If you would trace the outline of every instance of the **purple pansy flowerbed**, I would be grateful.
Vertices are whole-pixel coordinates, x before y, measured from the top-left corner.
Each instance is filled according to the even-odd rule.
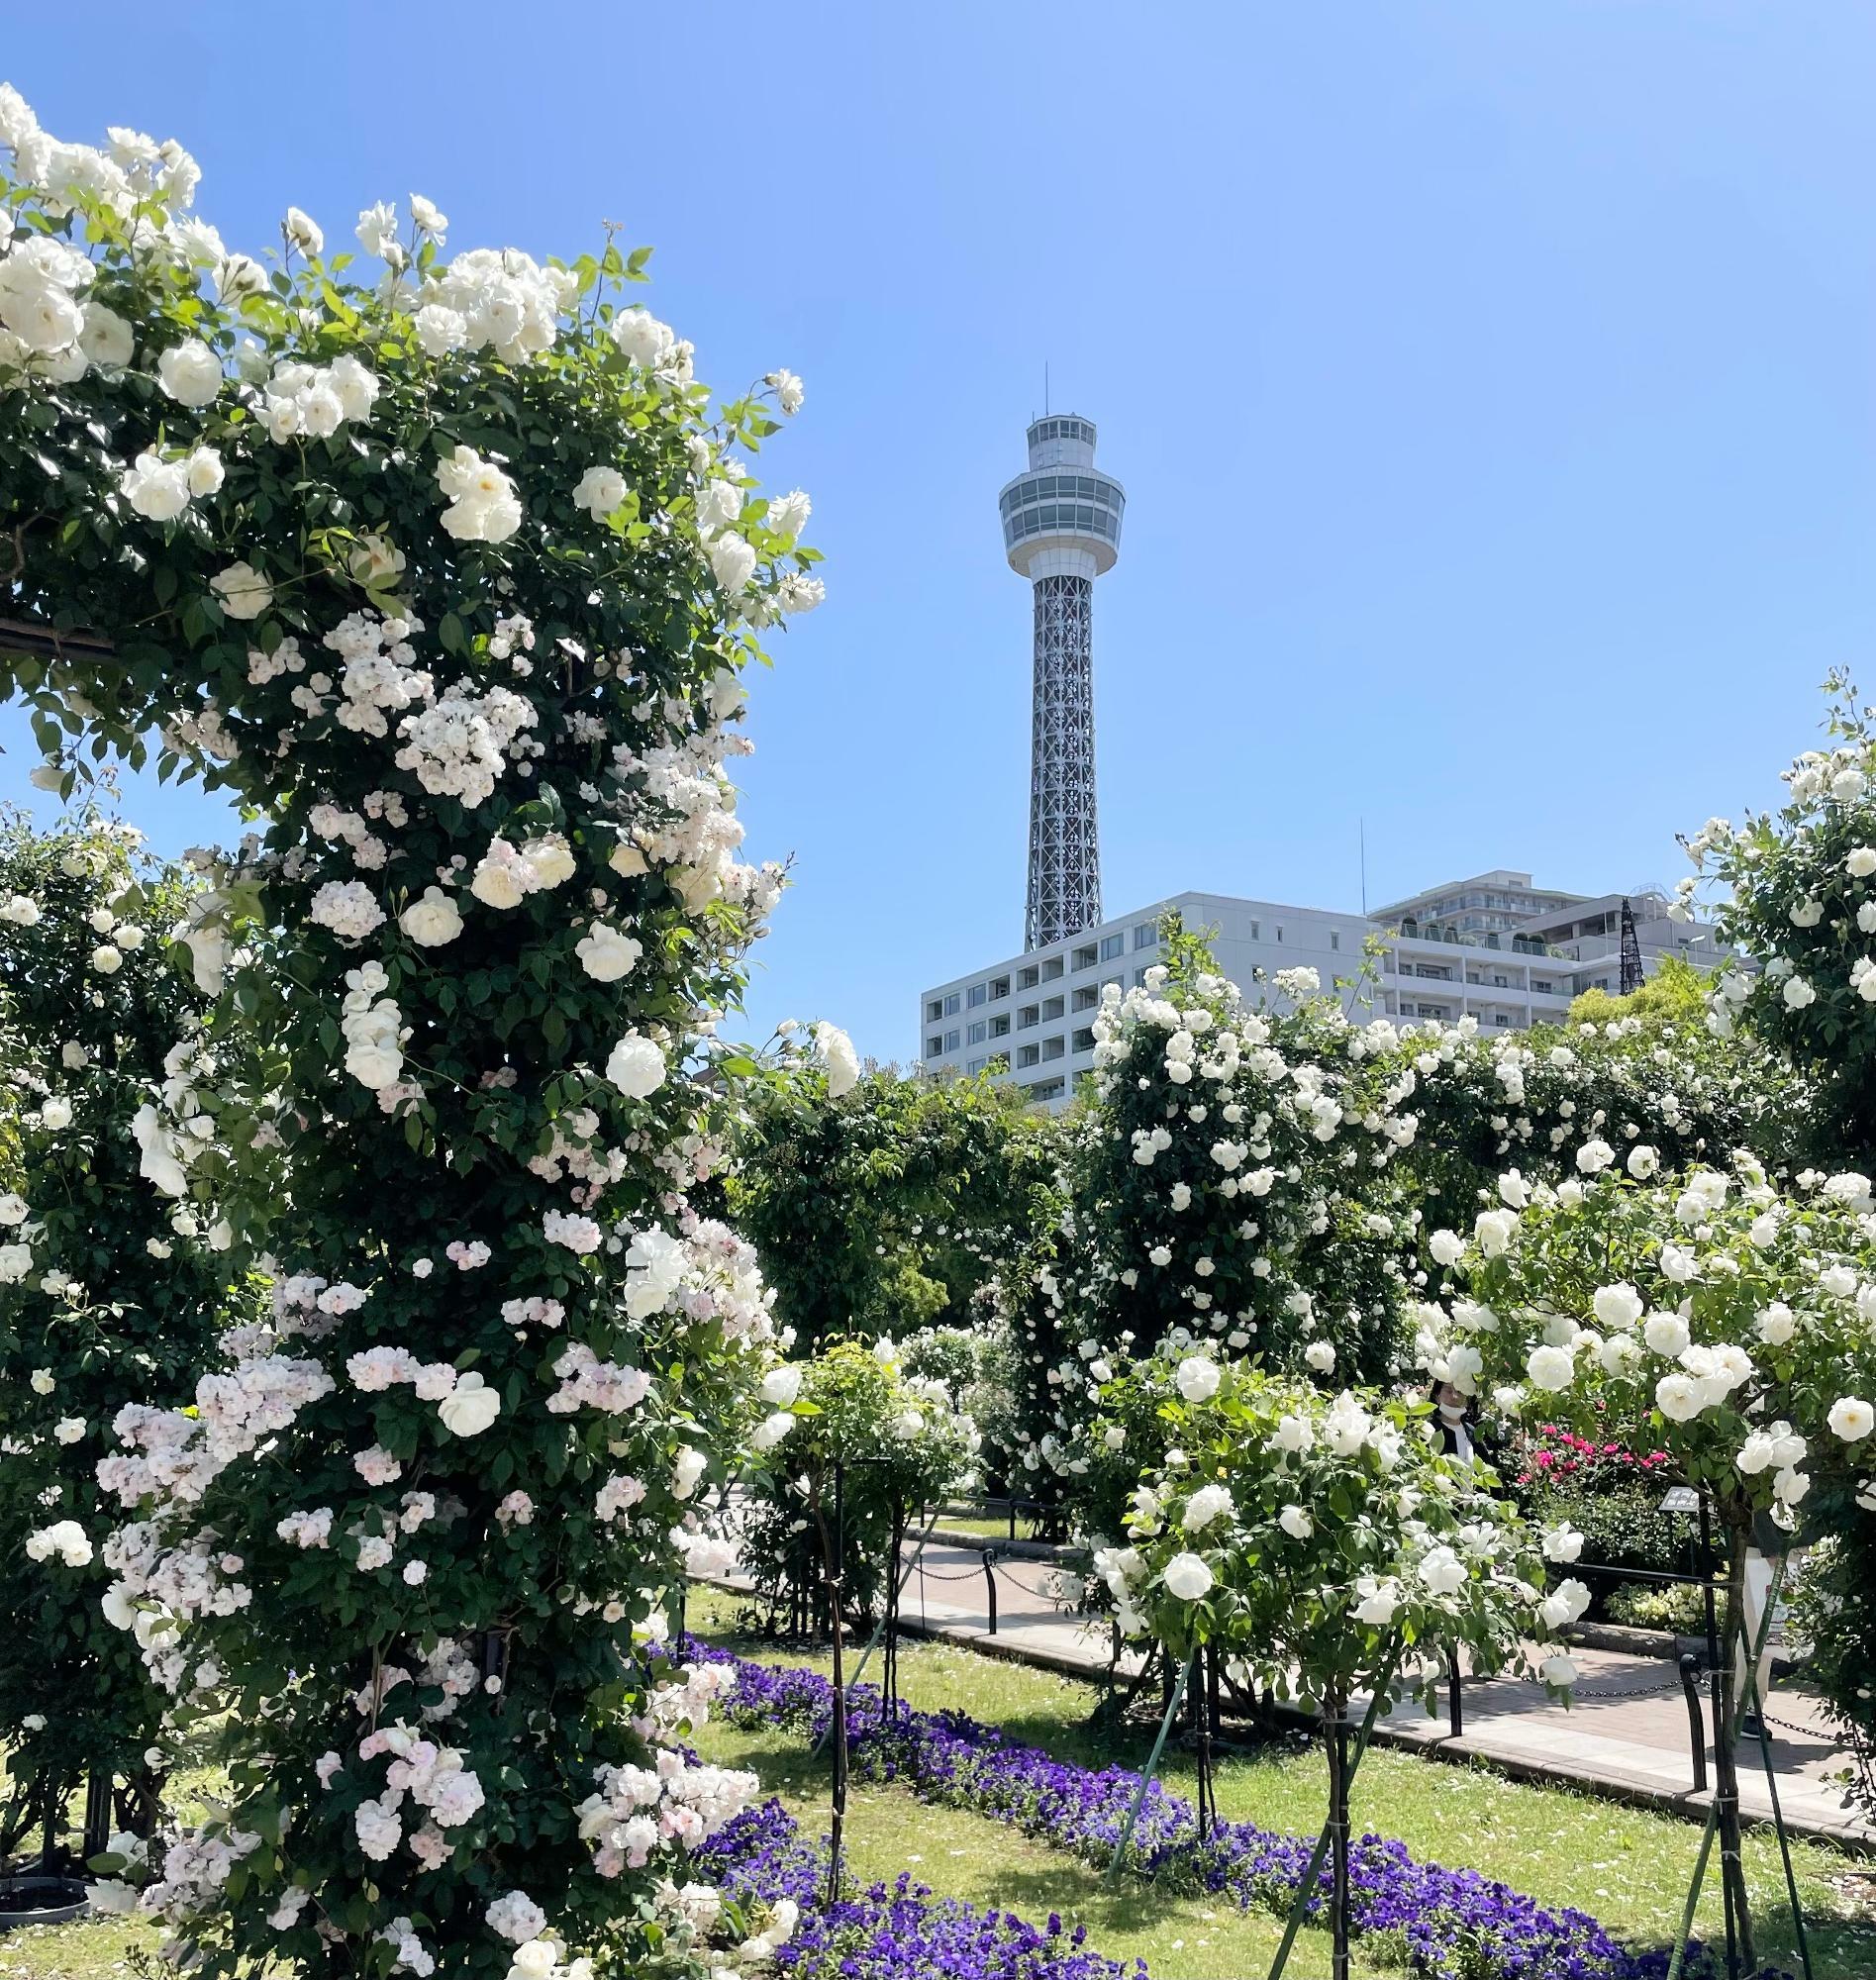
[[[1573,1908],[1551,1908],[1482,1873],[1419,1861],[1400,1843],[1369,1833],[1354,1846],[1350,1869],[1355,1932],[1390,1936],[1412,1969],[1439,1980],[1663,1980],[1669,1961],[1665,1950],[1630,1951],[1594,1918]],[[1052,1758],[957,1712],[922,1713],[903,1706],[884,1716],[877,1691],[863,1685],[848,1690],[849,1760],[854,1778],[903,1782],[921,1796],[1001,1821],[1106,1867],[1141,1783],[1138,1773],[1120,1767],[1091,1769]],[[1287,1913],[1306,1870],[1315,1838],[1267,1831],[1247,1822],[1219,1822],[1203,1841],[1191,1804],[1155,1781],[1148,1784],[1124,1861],[1136,1875]],[[760,1664],[690,1637],[683,1653],[731,1665],[737,1682],[720,1707],[733,1722],[753,1727],[789,1726],[817,1737],[832,1718],[832,1685],[814,1671]],[[1683,1969],[1692,1980],[1715,1970],[1697,1947]],[[1313,1913],[1327,1901],[1329,1871],[1323,1867]],[[1790,1980],[1781,1968],[1764,1968],[1758,1980]]]
[[[701,1872],[734,1899],[767,1904],[789,1897],[801,1908],[795,1930],[774,1956],[782,1972],[809,1980],[1148,1980],[1144,1961],[1127,1968],[1086,1948],[1084,1928],[1068,1929],[1053,1915],[1040,1930],[1008,1911],[979,1909],[956,1900],[938,1899],[904,1872],[891,1884],[848,1893],[831,1905],[825,1902],[829,1852],[809,1841],[787,1811],[773,1800],[735,1819],[696,1855]]]

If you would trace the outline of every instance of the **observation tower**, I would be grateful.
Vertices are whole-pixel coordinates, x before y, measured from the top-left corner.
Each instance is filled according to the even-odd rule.
[[[1094,579],[1114,566],[1118,553],[1126,496],[1119,483],[1094,471],[1096,427],[1074,413],[1035,420],[1028,429],[1029,468],[1000,491],[1000,511],[1010,566],[1033,583],[1034,615],[1032,783],[1024,948],[1030,951],[1073,935],[1101,921],[1092,664],[1092,595]]]

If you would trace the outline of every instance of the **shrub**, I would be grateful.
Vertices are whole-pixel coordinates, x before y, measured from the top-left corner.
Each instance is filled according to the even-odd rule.
[[[697,1493],[730,1470],[736,1413],[768,1356],[769,1315],[752,1252],[685,1197],[721,1160],[722,1109],[741,1064],[714,1036],[782,876],[741,862],[730,771],[758,629],[818,601],[804,496],[762,497],[747,459],[802,398],[790,373],[716,407],[671,329],[628,300],[646,257],[610,242],[566,264],[508,248],[443,255],[444,219],[427,200],[360,216],[365,270],[291,212],[271,271],[188,212],[198,173],[185,152],[121,131],[110,153],[53,143],[13,90],[0,88],[8,272],[39,300],[30,336],[0,339],[0,524],[14,550],[0,692],[30,705],[50,779],[69,791],[113,748],[226,790],[249,809],[254,836],[214,870],[214,908],[192,932],[199,966],[222,982],[207,1037],[247,1042],[195,1091],[208,1141],[160,1118],[147,1137],[170,1187],[214,1206],[238,1260],[264,1244],[279,1263],[272,1316],[230,1340],[235,1366],[198,1382],[191,1408],[122,1411],[104,1478],[127,1522],[107,1543],[113,1612],[136,1629],[175,1723],[214,1732],[230,1785],[202,1827],[164,1836],[140,1902],[172,1927],[171,1953],[208,1980],[253,1971],[549,1975],[568,1961],[688,1960],[691,1924],[657,1895],[753,1788],[683,1753],[684,1700],[661,1699],[642,1661],[693,1543]]]

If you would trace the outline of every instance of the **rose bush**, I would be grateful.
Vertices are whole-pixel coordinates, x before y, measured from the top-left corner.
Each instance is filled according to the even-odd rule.
[[[19,1138],[0,1161],[0,1554],[8,1560],[12,1621],[0,1645],[0,1726],[9,1750],[7,1807],[0,1819],[0,1855],[11,1854],[24,1831],[52,1813],[55,1841],[67,1801],[89,1775],[116,1779],[119,1826],[149,1832],[165,1765],[161,1693],[149,1682],[135,1639],[107,1623],[99,1602],[112,1578],[101,1553],[115,1512],[94,1477],[120,1408],[157,1395],[182,1394],[215,1358],[227,1274],[219,1233],[140,1183],[133,1123],[192,1056],[196,998],[170,960],[169,934],[188,909],[184,878],[142,854],[137,832],[94,812],[38,832],[27,815],[0,811],[0,1080]]]
[[[751,1249],[686,1200],[720,1159],[720,1106],[736,1075],[713,1039],[781,875],[741,863],[730,771],[757,629],[818,602],[804,494],[763,499],[746,460],[803,397],[792,373],[713,410],[682,339],[636,302],[644,251],[543,262],[516,248],[444,254],[445,221],[428,200],[360,215],[361,265],[294,212],[270,265],[230,248],[190,208],[199,173],[182,148],[119,130],[106,150],[56,142],[1,87],[0,523],[13,553],[0,691],[30,705],[51,778],[69,790],[112,748],[228,791],[255,814],[254,837],[214,866],[188,936],[211,1050],[247,1048],[139,1130],[151,1181],[227,1225],[234,1263],[264,1241],[276,1268],[272,1315],[230,1336],[233,1367],[198,1379],[191,1408],[127,1407],[100,1474],[125,1523],[105,1543],[112,1615],[134,1630],[176,1725],[219,1733],[230,1792],[206,1824],[165,1836],[139,1902],[165,1919],[195,1970],[545,1975],[686,1953],[693,1927],[662,1898],[680,1854],[734,1816],[754,1784],[690,1762],[676,1741],[706,1699],[691,1685],[655,1685],[638,1657],[694,1543],[697,1493],[732,1466],[727,1431],[769,1356],[769,1314]]]
[[[1394,1368],[1412,1215],[1378,1176],[1414,1128],[1379,1107],[1369,1057],[1396,1034],[1354,1027],[1305,970],[1277,980],[1294,1009],[1255,1009],[1217,971],[1203,941],[1172,925],[1165,932],[1170,958],[1125,995],[1110,985],[1097,1018],[1094,1102],[1066,1131],[1051,1224],[1016,1261],[1029,1282],[1006,1284],[1002,1298],[1026,1360],[1032,1472],[1072,1475],[1089,1462],[1086,1437],[1101,1383],[1090,1367],[1149,1353],[1174,1331],[1283,1369],[1313,1372],[1339,1385]]]
[[[839,1572],[844,1609],[862,1619],[882,1611],[898,1538],[921,1506],[939,1503],[972,1483],[979,1439],[975,1427],[941,1378],[907,1373],[895,1342],[884,1336],[872,1344],[838,1340],[807,1362],[780,1365],[766,1374],[760,1391],[767,1410],[749,1436],[756,1455],[739,1528],[740,1559],[772,1611],[786,1608],[797,1629],[810,1619],[827,1628],[826,1576]]]
[[[776,1317],[806,1349],[835,1338],[900,1334],[932,1321],[966,1319],[978,1288],[1024,1229],[1034,1190],[1046,1176],[1054,1128],[1024,1113],[1015,1090],[984,1078],[935,1082],[879,1066],[860,1071],[849,1049],[839,1075],[814,1063],[751,1094],[725,1188],[731,1216],[756,1248],[776,1297]]]
[[[1434,1653],[1414,1674],[1430,1698],[1443,1656],[1464,1648],[1472,1671],[1487,1675],[1518,1666],[1559,1690],[1575,1678],[1569,1658],[1535,1649],[1583,1612],[1588,1592],[1570,1578],[1546,1593],[1544,1559],[1574,1560],[1576,1535],[1530,1530],[1486,1470],[1440,1451],[1425,1409],[1370,1391],[1343,1390],[1334,1396],[1197,1351],[1179,1361],[1160,1409],[1167,1448],[1134,1495],[1125,1543],[1101,1547],[1093,1565],[1114,1596],[1124,1633],[1160,1641],[1181,1661],[1199,1645],[1218,1644],[1236,1669],[1272,1694],[1338,1715],[1356,1689],[1386,1682],[1392,1644]]]

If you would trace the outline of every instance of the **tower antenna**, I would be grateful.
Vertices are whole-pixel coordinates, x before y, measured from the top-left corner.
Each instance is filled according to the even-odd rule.
[[[1047,945],[1095,925],[1102,920],[1096,788],[1091,617],[1093,580],[1116,562],[1125,506],[1124,489],[1094,469],[1096,427],[1078,415],[1046,413],[1028,427],[1029,467],[1001,490],[1000,507],[1008,561],[1033,584],[1033,653],[1032,777],[1025,931],[1026,950]]]

